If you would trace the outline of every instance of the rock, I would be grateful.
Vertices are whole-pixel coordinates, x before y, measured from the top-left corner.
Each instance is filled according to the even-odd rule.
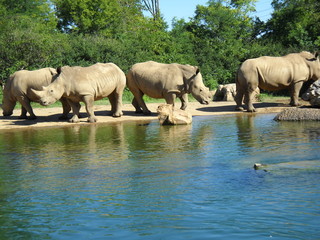
[[[234,83],[231,84],[221,85],[218,86],[218,88],[215,93],[213,99],[215,101],[234,101],[234,98],[236,94],[236,84]]]
[[[310,102],[311,106],[315,107],[320,108],[320,79],[314,82],[314,83],[310,85],[309,89],[302,95],[302,99]]]
[[[192,122],[192,115],[188,112],[184,110],[178,109],[174,109],[174,106],[171,104],[162,104],[157,107],[158,118],[161,125],[184,125],[191,124]]]
[[[320,109],[314,108],[299,108],[291,107],[293,108],[288,108],[277,114],[274,120],[279,121],[320,121]]]
[[[213,96],[213,100],[216,101],[234,101],[234,98],[236,94],[236,84],[234,83],[231,84],[219,85]],[[255,91],[254,96],[254,101],[257,101],[260,93],[260,89],[258,87]]]

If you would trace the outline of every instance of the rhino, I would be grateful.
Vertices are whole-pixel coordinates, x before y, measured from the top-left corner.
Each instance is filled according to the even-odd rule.
[[[191,93],[196,100],[203,104],[208,104],[212,96],[208,88],[206,88],[202,80],[202,77],[198,67],[189,65],[184,65],[175,63],[169,64],[165,64],[152,61],[147,61],[149,62],[137,63],[132,66],[127,75],[127,85],[134,96],[132,103],[136,110],[136,113],[142,113],[146,115],[151,114],[142,97],[145,94],[152,98],[164,98],[167,104],[174,104],[176,96],[181,99],[181,109],[185,111],[188,101],[188,94]]]
[[[44,86],[49,85],[57,76],[57,71],[53,68],[42,68],[34,71],[22,70],[18,71],[11,75],[4,85],[3,92],[3,96],[2,107],[4,116],[11,116],[17,101],[21,104],[21,114],[19,118],[24,119],[30,119],[32,120],[37,118],[32,109],[30,102],[38,102],[38,98],[30,89],[35,89],[40,90]],[[66,100],[62,99],[61,100],[63,108],[63,115],[59,118],[66,118],[71,109]],[[27,117],[27,113],[29,113],[30,117]]]
[[[243,110],[242,104],[243,98],[248,112],[252,112],[256,111],[252,103],[252,96],[256,88],[258,87],[262,89],[270,91],[279,90],[287,88],[291,89],[291,98],[290,105],[295,106],[299,105],[298,98],[300,90],[304,82],[311,80],[317,80],[320,76],[320,64],[318,56],[318,53],[313,54],[309,52],[304,51],[299,53],[293,53],[280,57],[271,57],[265,56],[244,61],[240,67],[237,73],[236,83],[237,93],[235,97],[236,105],[236,110]]]
[[[40,91],[32,90],[34,94],[38,96],[42,105],[47,106],[55,102],[62,97],[66,98],[71,107],[73,112],[73,116],[69,121],[74,123],[79,122],[79,114],[80,106],[79,102],[84,102],[88,116],[88,122],[92,123],[98,121],[94,114],[93,107],[93,102],[101,99],[107,97],[109,98],[111,105],[111,110],[113,117],[119,117],[123,115],[122,110],[122,96],[126,83],[126,77],[122,70],[119,67],[112,63],[97,63],[91,66],[85,67],[76,66],[72,67],[69,66],[59,67],[57,71],[59,75],[56,80],[42,90]]]

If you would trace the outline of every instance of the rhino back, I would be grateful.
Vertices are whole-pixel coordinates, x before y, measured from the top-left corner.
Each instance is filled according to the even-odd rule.
[[[274,90],[284,88],[289,86],[293,82],[303,80],[307,80],[309,75],[309,70],[303,58],[298,54],[291,54],[281,57],[270,57],[266,56],[253,59],[249,59],[244,62],[240,68],[241,73],[244,78],[247,82],[253,82],[258,81],[259,87],[266,90]]]
[[[42,68],[44,69],[34,70],[35,71],[21,70],[16,72],[12,75],[11,76],[6,84],[6,89],[8,96],[13,97],[17,97],[22,95],[26,95],[29,99],[33,100],[36,98],[35,97],[30,91],[31,88],[38,90],[41,90],[43,86],[46,86],[50,84],[53,78],[52,73],[55,69],[46,68]]]
[[[125,75],[119,67],[114,64],[110,63],[98,63],[88,67],[63,67],[62,70],[61,76],[60,76],[65,83],[65,95],[69,96],[74,95],[74,96],[87,95],[93,95],[96,100],[106,97],[112,93],[117,87],[124,87],[126,83]]]
[[[139,63],[135,64],[130,70],[128,74],[132,76],[128,78],[128,87],[136,87],[149,96],[155,98],[163,98],[163,92],[170,90],[181,90],[183,87],[183,76],[181,71],[176,64],[165,64],[149,61],[150,62]]]

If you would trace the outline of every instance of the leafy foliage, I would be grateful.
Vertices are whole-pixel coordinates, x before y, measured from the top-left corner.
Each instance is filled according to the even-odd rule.
[[[320,44],[320,25],[318,24],[320,16],[320,4],[318,0],[273,0],[274,11],[270,20],[266,22],[249,17],[254,10],[255,0],[209,0],[206,6],[198,5],[192,18],[187,21],[182,19],[174,19],[170,30],[161,16],[161,12],[157,12],[157,17],[144,17],[144,11],[148,8],[145,4],[154,2],[158,4],[161,1],[126,0],[21,0],[0,0],[0,79],[4,80],[15,71],[22,69],[35,69],[49,66],[54,67],[65,65],[76,65],[85,66],[100,62],[113,62],[126,72],[134,63],[150,60],[168,63],[175,62],[200,66],[207,87],[214,88],[219,84],[234,82],[235,74],[241,62],[248,58],[257,57],[263,55],[281,55],[302,50],[316,51]]]
[[[251,34],[253,27],[253,23],[249,17],[241,10],[243,6],[240,2],[232,5],[226,2],[219,1],[209,1],[209,5],[207,7],[203,6],[198,6],[196,10],[196,15],[188,24],[188,29],[193,35],[193,45],[197,61],[206,73],[209,80],[210,87],[213,87],[218,84],[224,84],[233,80],[233,76],[241,61],[247,53],[246,42],[251,41]]]
[[[317,0],[274,0],[272,3],[274,8],[274,12],[271,19],[267,24],[267,33],[269,33],[265,36],[275,42],[279,42],[286,47],[294,46],[300,49],[314,49],[319,46],[316,42],[318,39],[320,31],[320,27],[319,23],[320,17],[320,2]]]

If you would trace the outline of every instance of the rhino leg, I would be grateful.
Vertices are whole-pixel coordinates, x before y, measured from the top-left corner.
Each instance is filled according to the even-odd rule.
[[[79,118],[80,113],[79,113],[81,105],[77,102],[74,102],[68,99],[67,102],[71,108],[73,113],[73,117],[69,120],[69,122],[76,123],[80,121]]]
[[[188,94],[184,94],[180,97],[181,103],[181,107],[180,108],[181,110],[185,110],[187,108],[188,100]]]
[[[28,118],[29,120],[33,120],[37,118],[33,111],[33,110],[30,104],[30,100],[26,97],[22,96],[18,98],[18,100],[22,106],[21,118],[26,118],[23,115],[24,111],[27,111],[28,112],[30,116]],[[25,110],[22,109],[24,108]]]
[[[141,112],[141,108],[144,115],[150,115],[151,113],[151,112],[147,107],[143,99],[143,95],[144,95],[140,90],[138,91],[133,92],[134,96],[135,106],[134,103],[132,103],[136,109],[136,112],[139,113],[139,109],[137,109],[137,106],[139,106]]]
[[[88,114],[88,118],[87,121],[91,123],[97,122],[97,118],[95,117],[93,109],[94,104],[94,100],[93,96],[89,95],[87,95],[83,97],[83,100],[85,104],[87,113]]]
[[[253,105],[252,100],[253,95],[253,91],[250,91],[249,89],[249,91],[245,93],[245,95],[244,100],[247,107],[247,111],[250,112],[256,112],[256,110]]]
[[[242,106],[243,98],[244,94],[242,90],[238,89],[237,90],[235,97],[236,106],[235,110],[238,111],[242,111],[245,109]]]
[[[115,117],[121,117],[123,114],[122,109],[121,111],[122,105],[122,93],[117,93],[115,90],[113,93],[108,96],[109,100],[111,104],[111,108],[112,116]]]
[[[68,99],[62,98],[61,97],[60,101],[62,104],[63,109],[63,113],[59,118],[59,120],[64,120],[68,119],[68,114],[71,110],[71,108],[67,100]]]
[[[143,112],[138,103],[138,102],[135,97],[134,97],[132,101],[132,104],[135,108],[137,110],[134,112],[138,114],[143,113]]]
[[[303,84],[303,81],[298,82],[294,83],[291,87],[291,98],[290,105],[293,106],[298,106],[300,105],[298,100],[299,94],[300,91]]]
[[[21,115],[20,113],[19,119],[27,119],[27,111],[22,105],[21,108]]]
[[[174,108],[176,96],[176,94],[174,93],[169,92],[171,93],[165,93],[164,96],[165,100],[167,104],[172,104]],[[182,100],[185,101],[185,100],[186,99]],[[183,103],[182,104],[183,106]]]
[[[70,123],[76,123],[80,122],[80,121],[77,115],[72,115],[74,116],[70,119],[69,120]]]

